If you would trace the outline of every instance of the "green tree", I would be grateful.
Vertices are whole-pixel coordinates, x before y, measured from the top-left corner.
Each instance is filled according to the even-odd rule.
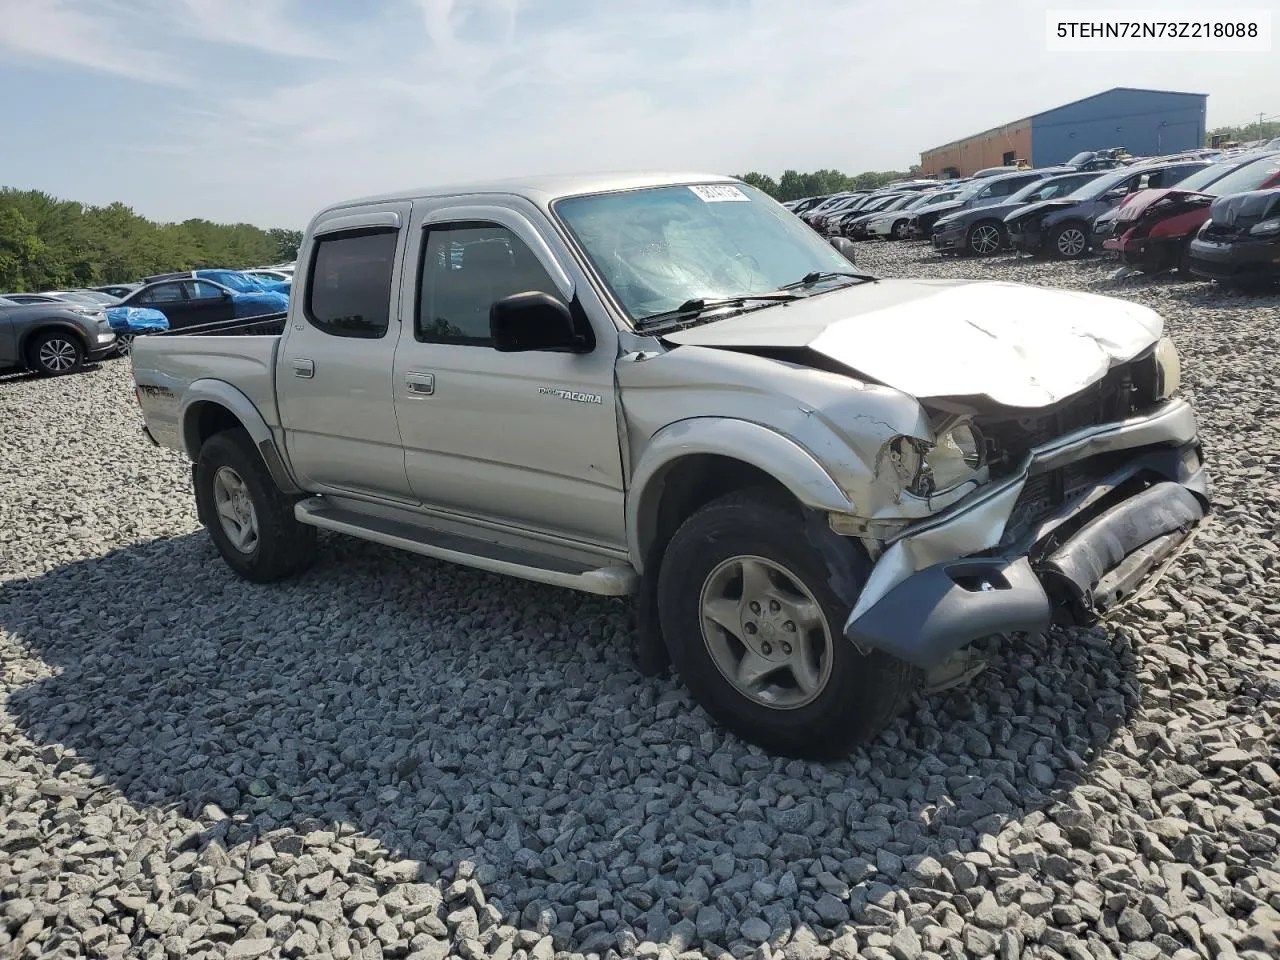
[[[0,288],[14,292],[133,281],[150,274],[208,266],[243,268],[294,258],[301,235],[298,231],[281,229],[265,230],[249,224],[221,224],[198,219],[176,224],[158,224],[140,215],[124,204],[114,203],[97,208],[59,199],[38,191],[0,188]]]

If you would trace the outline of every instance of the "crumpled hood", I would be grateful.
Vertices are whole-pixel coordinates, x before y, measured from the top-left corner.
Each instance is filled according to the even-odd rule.
[[[957,201],[948,201],[934,204],[928,204],[918,208],[912,213],[921,214],[937,214],[941,217],[949,214],[962,208],[963,204]]]
[[[1183,202],[1190,198],[1203,198],[1206,203],[1211,199],[1211,195],[1196,191],[1179,190],[1175,188],[1159,188],[1140,191],[1134,194],[1117,208],[1116,220],[1127,222],[1136,221],[1158,204],[1177,205],[1181,207]]]
[[[1225,196],[1215,199],[1211,205],[1212,219],[1215,224],[1231,227],[1246,228],[1264,220],[1280,216],[1280,187]]]
[[[1031,408],[1053,404],[1100,379],[1114,365],[1132,358],[1160,339],[1164,320],[1152,309],[1106,296],[1005,282],[895,279],[866,284],[766,308],[663,336],[672,343],[763,352],[807,348],[828,357],[855,373],[918,398],[984,396],[1002,406]]]
[[[1080,201],[1070,200],[1064,197],[1041,201],[1016,207],[1004,217],[1005,223],[1033,215],[1044,215],[1056,209],[1062,209],[1076,205]]]

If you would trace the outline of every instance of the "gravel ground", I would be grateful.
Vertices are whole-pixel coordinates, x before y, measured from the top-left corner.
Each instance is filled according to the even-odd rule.
[[[671,679],[638,679],[631,666],[629,605],[502,579],[339,538],[324,539],[322,563],[296,581],[263,589],[235,579],[197,526],[184,462],[143,442],[126,362],[56,381],[0,377],[0,956],[552,958],[556,954],[903,960],[919,957],[1260,959],[1280,954],[1280,762],[1277,758],[1280,603],[1280,417],[1275,360],[1280,299],[1232,297],[1201,283],[1111,280],[1108,265],[942,261],[921,245],[861,245],[860,261],[881,273],[1005,278],[1117,294],[1160,309],[1183,352],[1186,390],[1198,402],[1218,512],[1157,591],[1113,626],[982,644],[992,667],[966,689],[918,702],[890,731],[843,763],[824,766],[771,758],[716,731]]]

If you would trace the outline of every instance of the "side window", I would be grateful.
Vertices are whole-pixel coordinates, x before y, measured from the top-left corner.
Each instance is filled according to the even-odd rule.
[[[526,244],[504,226],[488,223],[458,223],[429,226],[419,269],[419,296],[415,320],[415,336],[419,341],[484,346],[490,345],[489,313],[493,303],[515,293],[537,291],[559,296],[559,291]]]
[[[378,339],[386,334],[389,323],[392,273],[398,235],[397,231],[379,230],[322,236],[317,242],[313,254],[305,300],[305,315],[311,324],[327,334],[346,338]]]
[[[149,303],[170,303],[180,301],[184,299],[180,283],[169,283],[157,285],[143,295],[142,301]]]
[[[196,281],[189,281],[184,284],[187,297],[192,300],[206,300],[219,299],[223,291],[218,287],[206,282]]]

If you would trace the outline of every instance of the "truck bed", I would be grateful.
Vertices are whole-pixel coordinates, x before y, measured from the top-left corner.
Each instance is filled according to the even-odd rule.
[[[274,384],[276,357],[287,314],[280,313],[201,325],[138,337],[133,343],[131,358],[139,400],[149,433],[160,444],[184,452],[181,433],[181,418],[188,405],[229,389],[247,399],[271,429],[280,425]],[[196,392],[191,387],[199,381]]]

